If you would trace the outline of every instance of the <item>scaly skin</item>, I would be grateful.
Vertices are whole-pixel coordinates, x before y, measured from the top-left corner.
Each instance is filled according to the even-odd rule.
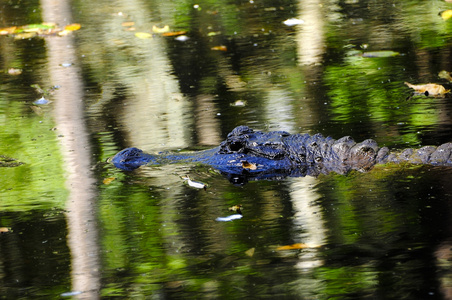
[[[283,131],[263,132],[255,131],[245,126],[239,126],[229,133],[227,139],[221,143],[219,147],[209,150],[186,153],[164,153],[157,155],[147,154],[136,148],[128,148],[121,151],[113,157],[112,162],[116,167],[126,170],[134,170],[142,165],[165,164],[183,162],[199,163],[209,165],[226,175],[231,181],[255,179],[275,179],[290,176],[315,176],[332,172],[340,174],[345,174],[352,170],[368,171],[376,164],[405,162],[415,164],[427,164],[441,166],[452,166],[452,143],[447,143],[438,147],[428,146],[417,149],[406,149],[400,152],[390,152],[387,147],[379,148],[376,141],[369,139],[357,144],[352,138],[347,136],[337,140],[317,134],[312,136],[305,134],[296,134],[292,135]]]

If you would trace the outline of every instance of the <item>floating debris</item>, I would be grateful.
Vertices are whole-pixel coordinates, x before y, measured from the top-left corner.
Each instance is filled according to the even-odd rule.
[[[183,35],[187,33],[187,31],[175,31],[171,32],[167,32],[160,34],[163,36],[171,37],[172,36],[178,36]]]
[[[106,178],[103,180],[103,184],[108,185],[116,179],[115,177],[108,177],[110,178]]]
[[[142,39],[148,39],[152,38],[152,34],[144,32],[136,32],[135,35],[137,38]]]
[[[451,77],[450,72],[443,70],[439,72],[438,76],[441,78],[445,79],[450,82],[452,82],[452,75]]]
[[[246,251],[245,252],[246,255],[250,257],[254,257],[253,256],[255,252],[255,248],[253,248],[255,247],[251,248]]]
[[[247,102],[243,100],[239,100],[235,101],[235,102],[230,105],[232,106],[241,107],[245,106]]]
[[[285,250],[289,250],[302,249],[309,248],[309,246],[305,244],[301,243],[296,243],[296,244],[281,246],[275,249],[278,251]]]
[[[189,38],[189,37],[185,35],[181,35],[175,38],[175,40],[182,42],[184,42],[190,39]]]
[[[226,52],[227,51],[227,47],[223,45],[219,45],[221,46],[217,46],[211,47],[211,50],[218,51],[222,51]]]
[[[378,58],[391,57],[400,55],[400,53],[398,52],[393,51],[389,50],[383,50],[379,51],[370,51],[362,53],[362,57],[369,58]]]
[[[451,18],[452,16],[452,10],[446,10],[439,13],[439,14],[444,21],[445,21]]]
[[[294,18],[290,18],[282,22],[287,26],[293,26],[297,25],[304,24],[304,21],[300,19]]]
[[[22,74],[22,69],[10,68],[9,68],[7,72],[9,75],[16,76]]]
[[[152,32],[157,33],[166,33],[170,31],[170,29],[168,25],[165,25],[165,26],[161,28],[154,25],[153,24],[152,31]]]
[[[241,214],[235,214],[225,217],[217,217],[215,220],[219,222],[227,222],[239,219],[240,219],[244,216]]]
[[[70,297],[82,294],[82,292],[80,291],[72,291],[70,292],[66,292],[59,295],[62,297]]]
[[[33,102],[33,104],[38,105],[46,105],[52,102],[48,100],[43,97],[41,97],[41,98]]]
[[[426,96],[439,96],[447,94],[450,90],[446,90],[442,85],[432,83],[415,85],[405,82],[404,84],[413,89],[416,93],[423,94]]]
[[[232,211],[237,212],[241,214],[241,210],[242,206],[243,205],[239,204],[228,208],[229,211]]]
[[[187,176],[188,177],[183,177],[182,179],[187,181],[187,184],[191,187],[201,189],[206,189],[207,187],[207,185],[201,182],[193,181]]]

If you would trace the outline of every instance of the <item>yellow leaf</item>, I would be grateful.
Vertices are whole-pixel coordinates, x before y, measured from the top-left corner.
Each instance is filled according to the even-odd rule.
[[[452,10],[447,10],[440,12],[440,16],[444,19],[442,20],[447,20],[452,17]]]
[[[426,84],[414,85],[407,82],[405,82],[405,85],[415,90],[416,93],[424,94],[427,96],[434,96],[443,95],[449,92],[451,90],[447,90],[441,85],[430,83]]]
[[[243,161],[242,163],[242,167],[245,169],[255,170],[257,169],[257,165],[252,163],[246,162],[248,161]]]
[[[15,25],[14,27],[0,28],[0,35],[6,35],[11,34],[15,32],[17,28]]]
[[[28,39],[33,37],[37,35],[36,34],[35,32],[22,32],[24,33],[20,33],[14,36],[14,39],[17,40],[24,39]]]
[[[115,177],[111,177],[109,178],[105,178],[103,181],[104,184],[107,185],[109,184],[116,179]]]
[[[65,30],[63,30],[57,33],[59,36],[64,36],[68,35],[71,31]]]
[[[135,35],[138,38],[143,39],[147,39],[152,38],[152,34],[144,32],[136,32]]]
[[[160,28],[154,25],[152,28],[152,31],[155,33],[164,33],[169,32],[170,29],[168,25],[167,25],[162,28]]]
[[[452,82],[452,76],[449,74],[451,73],[444,70],[443,70],[437,75],[441,78],[448,80],[450,82]]]
[[[278,251],[283,250],[289,250],[302,249],[309,248],[309,246],[305,244],[301,243],[296,243],[296,244],[281,246],[275,249]]]
[[[64,29],[64,30],[69,31],[75,31],[80,29],[81,27],[82,26],[78,23],[74,23],[72,24],[66,25]]]
[[[246,251],[245,252],[246,255],[250,257],[251,257],[253,256],[255,252],[255,248],[253,248],[255,247],[251,248]]]

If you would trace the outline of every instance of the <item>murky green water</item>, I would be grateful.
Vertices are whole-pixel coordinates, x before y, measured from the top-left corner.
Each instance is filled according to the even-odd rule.
[[[0,168],[0,295],[5,299],[113,298],[122,299],[244,299],[255,298],[302,299],[448,299],[452,297],[452,263],[451,187],[452,169],[427,166],[380,166],[368,173],[335,174],[234,185],[210,167],[195,165],[176,165],[141,168],[133,172],[122,172],[105,161],[122,148],[135,146],[151,153],[169,150],[208,148],[219,144],[236,125],[247,125],[259,130],[319,133],[337,138],[348,134],[358,140],[373,138],[381,145],[397,148],[438,145],[452,140],[451,98],[416,95],[403,83],[440,83],[448,90],[452,85],[438,73],[451,70],[452,20],[444,20],[439,13],[452,7],[444,1],[200,1],[57,1],[0,2],[1,29],[44,22],[56,22],[61,26],[80,22],[81,29],[60,37],[45,31],[34,37],[13,33],[0,36],[0,139],[0,154],[25,164]],[[215,219],[233,214],[228,208],[242,204],[243,219],[220,223]],[[182,178],[186,176],[207,184],[207,190],[191,188]],[[288,26],[283,22],[291,18],[303,24]],[[42,97],[52,102],[44,105],[33,103]]]

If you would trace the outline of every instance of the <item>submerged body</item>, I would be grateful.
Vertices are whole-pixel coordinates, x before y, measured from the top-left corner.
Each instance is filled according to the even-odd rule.
[[[445,166],[452,166],[451,154],[452,150],[452,143],[447,143],[438,147],[428,146],[417,149],[406,149],[400,152],[390,152],[387,147],[380,148],[375,141],[370,139],[357,144],[349,135],[337,140],[317,134],[312,136],[305,134],[290,134],[284,131],[262,132],[253,130],[246,126],[237,126],[218,147],[209,150],[187,153],[172,153],[155,155],[147,154],[136,148],[128,148],[121,151],[113,157],[112,162],[116,167],[125,170],[133,170],[143,165],[164,164],[182,162],[191,162],[209,165],[218,170],[225,175],[232,181],[255,179],[273,179],[290,176],[298,177],[308,175],[315,176],[332,172],[340,174],[346,174],[351,170],[368,171],[376,164],[392,162],[398,163],[405,162],[416,164],[427,164]]]

